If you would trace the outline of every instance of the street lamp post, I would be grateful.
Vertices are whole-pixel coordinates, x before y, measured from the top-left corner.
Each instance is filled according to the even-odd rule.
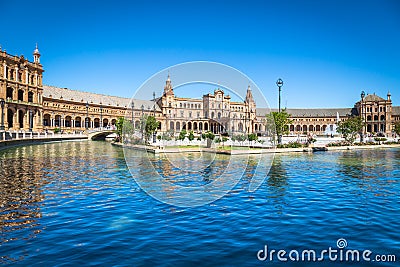
[[[131,103],[131,115],[132,125],[134,125],[134,108],[135,106],[133,100]]]
[[[1,111],[1,119],[0,130],[3,131],[5,130],[4,121],[4,111],[5,101],[4,99],[0,99]]]
[[[361,112],[361,116],[363,123],[365,123],[364,118],[365,118],[364,105],[364,101],[365,93],[363,90],[361,93],[361,106],[360,110]],[[363,125],[362,128],[360,136],[360,142],[363,142],[364,135],[365,129],[365,125]]]
[[[88,129],[89,127],[89,113],[88,115],[89,104],[87,100],[86,107],[86,112],[87,110],[86,115],[87,115],[86,117],[85,124],[85,128]]]
[[[153,115],[155,118],[155,93],[153,90]]]
[[[4,111],[5,101],[4,99],[0,99],[1,111],[1,122],[0,126],[1,136],[0,135],[1,139],[0,140],[5,140],[5,134],[4,129],[5,131],[4,120]]]
[[[102,116],[103,108],[101,104],[100,109],[100,129],[102,129],[104,125],[103,126],[103,121]]]
[[[144,142],[144,105],[142,105],[141,108],[142,112],[141,119],[141,129],[142,143]]]
[[[281,88],[283,85],[283,80],[280,78],[279,78],[276,83],[278,87],[278,91],[279,95],[278,103],[279,107],[278,105],[278,111],[281,112]]]
[[[278,110],[280,114],[281,111],[281,89],[283,85],[283,81],[280,77],[275,84],[278,86],[278,96],[279,94],[278,103]],[[278,144],[281,144],[282,142],[282,136],[280,133],[278,136]]]

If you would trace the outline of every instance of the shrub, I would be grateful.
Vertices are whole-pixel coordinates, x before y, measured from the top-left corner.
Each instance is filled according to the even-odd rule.
[[[60,133],[61,131],[61,129],[57,127],[54,129],[54,133]]]
[[[184,140],[186,136],[187,133],[186,130],[183,129],[179,134],[178,140]]]
[[[193,131],[190,131],[188,137],[189,141],[193,141],[194,139],[194,135]]]
[[[351,144],[350,142],[346,141],[337,141],[339,142],[335,142],[329,143],[326,145],[329,147],[333,147],[346,146],[350,146]]]
[[[277,148],[299,148],[304,147],[304,144],[303,144],[299,142],[290,142],[286,144],[279,144],[278,143]]]
[[[259,138],[258,137],[255,133],[251,133],[253,134],[250,134],[247,136],[249,141],[255,141]]]

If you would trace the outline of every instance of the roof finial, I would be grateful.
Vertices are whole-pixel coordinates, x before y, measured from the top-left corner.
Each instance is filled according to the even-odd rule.
[[[36,43],[35,49],[33,54],[36,55],[40,55],[40,53],[38,49],[38,43]]]

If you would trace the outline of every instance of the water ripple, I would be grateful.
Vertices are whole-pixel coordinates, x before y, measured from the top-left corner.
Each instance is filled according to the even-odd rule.
[[[151,198],[140,189],[129,172],[124,160],[122,150],[103,142],[88,142],[84,141],[49,144],[14,148],[0,152],[0,263],[22,266],[74,266],[78,265],[153,266],[188,266],[192,265],[213,266],[252,266],[262,263],[257,261],[256,252],[266,245],[274,249],[326,249],[330,246],[335,247],[337,238],[345,237],[352,249],[369,249],[376,253],[398,253],[400,230],[399,223],[400,149],[384,150],[351,151],[310,154],[277,155],[273,165],[264,182],[256,192],[246,190],[255,171],[254,166],[248,167],[236,187],[225,197],[205,206],[185,209],[166,205]],[[159,173],[178,184],[193,186],[208,183],[217,174],[224,170],[228,160],[227,156],[216,156],[211,169],[207,169],[207,162],[195,162],[206,167],[200,172],[193,172],[183,175],[178,167],[168,166],[168,161],[161,156],[155,156],[151,159]],[[154,183],[146,164],[141,160],[142,152],[134,152],[133,169],[137,170],[133,175],[147,177],[149,187]],[[179,164],[179,157],[175,156],[174,162]],[[230,175],[242,175],[232,170]],[[164,188],[166,195],[171,188]]]

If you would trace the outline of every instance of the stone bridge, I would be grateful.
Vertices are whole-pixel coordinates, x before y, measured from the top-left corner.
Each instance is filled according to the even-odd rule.
[[[105,139],[107,136],[112,134],[116,132],[115,131],[114,129],[105,129],[104,128],[100,129],[90,130],[88,133],[88,139],[91,140],[105,140]]]

